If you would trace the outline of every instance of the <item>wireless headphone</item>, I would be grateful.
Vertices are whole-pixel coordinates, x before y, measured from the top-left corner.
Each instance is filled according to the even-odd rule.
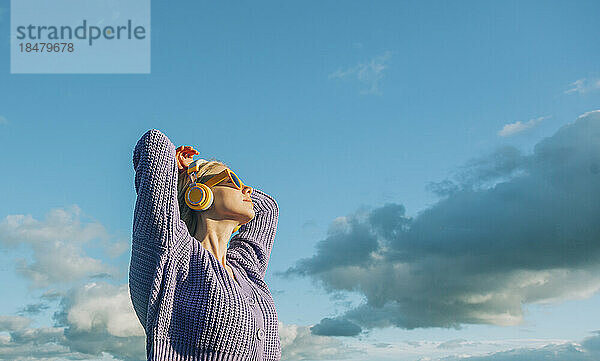
[[[212,190],[205,184],[196,182],[198,178],[196,174],[198,171],[201,165],[208,161],[204,159],[198,159],[191,162],[187,170],[187,173],[190,178],[191,182],[188,186],[185,193],[185,203],[192,209],[198,211],[203,211],[208,209],[212,205],[214,198]],[[242,225],[238,225],[233,231],[234,234]]]
[[[201,164],[208,162],[204,159],[198,159],[191,162],[187,170],[187,173],[190,178],[191,182],[188,186],[185,193],[185,203],[192,209],[198,211],[203,211],[207,209],[212,205],[214,197],[211,189],[205,184],[195,182],[198,178],[196,175]]]

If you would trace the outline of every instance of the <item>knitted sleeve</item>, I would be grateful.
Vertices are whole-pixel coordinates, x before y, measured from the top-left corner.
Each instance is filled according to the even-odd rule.
[[[144,134],[137,143],[134,150],[133,163],[135,171],[135,186],[137,197],[135,206],[133,226],[133,238],[146,240],[165,250],[169,250],[173,244],[174,240],[173,232],[175,220],[179,220],[179,212],[177,198],[177,187],[178,169],[175,157],[175,146],[164,134],[154,128]]]
[[[255,217],[249,222],[241,226],[238,233],[231,239],[229,248],[250,262],[262,279],[264,279],[277,228],[279,209],[275,199],[258,189],[254,189],[251,196],[254,205]]]

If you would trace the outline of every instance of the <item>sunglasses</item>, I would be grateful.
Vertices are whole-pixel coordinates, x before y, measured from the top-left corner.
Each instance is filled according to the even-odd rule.
[[[236,174],[228,168],[225,168],[224,170],[215,175],[211,177],[207,180],[203,182],[200,182],[211,188],[215,186],[220,183],[229,179],[236,189],[241,190],[246,187],[250,188],[250,195],[254,189],[244,184]],[[192,173],[198,169],[198,164],[191,164],[188,169],[188,173]]]
[[[224,169],[224,170],[217,174],[213,176],[204,182],[203,183],[209,187],[213,187],[220,183],[229,179],[236,189],[241,190],[245,187],[250,188],[250,192],[252,192],[252,188],[245,185],[234,172],[227,168]]]

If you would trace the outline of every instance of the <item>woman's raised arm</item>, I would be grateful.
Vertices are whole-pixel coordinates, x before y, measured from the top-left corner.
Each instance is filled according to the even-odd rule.
[[[251,198],[254,205],[255,217],[249,222],[241,226],[238,233],[231,239],[229,248],[235,253],[239,254],[242,258],[241,262],[248,260],[252,266],[262,279],[264,279],[276,233],[279,213],[279,209],[276,201],[272,197],[258,189],[254,189],[251,194]]]
[[[142,136],[135,146],[133,157],[133,163],[135,171],[135,187],[137,195],[134,214],[133,227],[133,240],[150,242],[166,251],[174,244],[174,225],[179,219],[179,212],[177,200],[177,188],[178,168],[176,160],[175,146],[163,133],[155,129],[151,129]]]

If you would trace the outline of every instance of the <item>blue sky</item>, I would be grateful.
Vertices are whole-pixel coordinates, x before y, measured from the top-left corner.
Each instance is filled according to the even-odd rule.
[[[215,157],[226,162],[245,182],[274,196],[281,208],[278,231],[266,277],[278,308],[284,360],[434,360],[473,356],[477,360],[542,359],[544,352],[571,360],[592,360],[599,351],[600,264],[597,260],[599,237],[593,200],[599,199],[600,137],[600,78],[597,19],[600,4],[594,1],[462,2],[421,1],[337,2],[269,2],[223,5],[203,2],[174,7],[153,1],[151,29],[151,74],[10,75],[10,9],[8,0],[0,0],[0,148],[2,201],[0,205],[0,280],[10,296],[0,298],[0,359],[138,359],[143,339],[128,306],[126,283],[134,200],[132,153],[134,144],[147,129],[158,128],[177,145],[193,145],[204,158]],[[340,336],[347,328],[361,331],[349,336]],[[93,336],[94,345],[80,342]]]

